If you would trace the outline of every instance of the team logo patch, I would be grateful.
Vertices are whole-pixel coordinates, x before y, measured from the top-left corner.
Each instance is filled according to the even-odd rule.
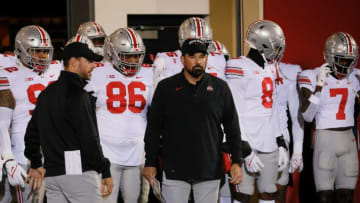
[[[207,90],[208,92],[212,92],[213,91],[213,87],[209,85],[208,87],[207,85]]]

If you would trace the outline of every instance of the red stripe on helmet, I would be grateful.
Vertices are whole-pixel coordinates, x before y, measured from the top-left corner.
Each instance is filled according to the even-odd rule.
[[[219,52],[222,52],[220,44],[216,41],[214,41],[215,45]]]
[[[132,29],[127,28],[128,32],[129,32],[134,45],[134,48],[139,48],[137,46],[137,42],[136,37]]]
[[[198,37],[201,38],[202,37],[202,33],[200,19],[199,18],[195,18],[195,21],[197,32]]]
[[[349,54],[353,54],[352,51],[352,45],[350,36],[346,33],[344,33],[345,36],[348,42],[348,44]]]
[[[77,35],[76,40],[76,42],[80,42],[81,38],[81,35]]]
[[[45,46],[48,46],[45,33],[43,29],[39,26],[36,26],[41,36],[43,42]]]
[[[94,22],[92,22],[96,29],[98,33],[98,34],[102,34],[101,30],[98,24]]]

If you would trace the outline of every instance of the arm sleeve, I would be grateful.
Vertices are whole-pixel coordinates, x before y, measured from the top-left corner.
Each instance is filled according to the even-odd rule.
[[[241,137],[238,117],[237,112],[231,92],[227,84],[225,84],[224,91],[224,102],[223,121],[223,125],[227,143],[229,143],[232,161],[235,163],[241,164],[242,152],[241,141]]]
[[[288,103],[292,124],[292,134],[294,142],[303,142],[304,133],[303,124],[303,119],[301,114],[300,113],[300,100],[299,89],[296,83],[297,82],[293,82],[289,85],[288,98]]]
[[[79,136],[80,146],[82,158],[91,159],[88,164],[92,164],[94,168],[102,173],[102,178],[106,178],[111,177],[110,170],[110,163],[108,159],[104,157],[100,143],[95,113],[95,109],[93,107],[92,109],[91,100],[94,97],[87,97],[87,95],[83,95],[83,96],[79,98],[77,102],[73,101],[71,105],[72,106],[71,111],[68,115],[67,121],[71,124],[76,131]]]
[[[153,85],[154,89],[155,89],[160,81],[165,78],[165,68],[166,70],[165,64],[165,60],[161,55],[157,55],[157,56],[154,62],[153,67],[154,72],[153,75]]]
[[[233,97],[236,109],[237,109],[237,115],[239,122],[240,128],[242,135],[241,134],[241,139],[245,141],[248,141],[245,128],[243,124],[242,126],[242,119],[241,114],[243,110],[242,110],[243,105],[245,105],[245,89],[247,86],[247,82],[246,78],[238,77],[236,78],[227,78],[227,81]]]
[[[12,152],[11,149],[11,144],[9,132],[11,120],[12,119],[13,109],[5,107],[0,106],[0,144],[1,154],[4,160],[5,159],[13,158]]]
[[[287,113],[288,103],[288,93],[289,95],[288,88],[289,83],[285,83],[285,84],[278,87],[279,88],[278,95],[279,102],[278,103],[278,110],[277,112],[279,116],[279,121],[282,135],[284,135],[284,138],[287,142],[288,143],[290,142],[290,138],[288,128],[288,117]]]
[[[161,82],[156,89],[152,100],[150,108],[149,106],[147,125],[144,138],[145,146],[145,166],[150,167],[156,167],[160,149],[160,137],[162,132],[164,115],[163,109],[165,108],[164,95],[164,89]]]
[[[25,142],[25,149],[24,153],[27,158],[31,161],[31,168],[35,169],[41,167],[42,165],[42,156],[40,150],[40,137],[38,129],[37,121],[38,117],[38,112],[42,102],[41,101],[41,94],[38,99],[37,104],[33,112],[31,119],[28,124],[27,127],[24,140]]]

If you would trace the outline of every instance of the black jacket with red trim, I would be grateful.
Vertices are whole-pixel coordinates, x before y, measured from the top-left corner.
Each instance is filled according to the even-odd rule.
[[[144,166],[156,166],[160,148],[160,141],[162,145],[162,163],[166,178],[194,182],[209,180],[219,179],[222,171],[222,144],[224,133],[229,144],[233,163],[241,164],[241,140],[239,123],[235,106],[230,90],[225,81],[205,73],[202,79],[194,85],[188,83],[182,72],[169,78],[162,80],[158,85],[155,91],[151,106],[149,110],[147,127],[144,140],[145,140],[146,161]]]

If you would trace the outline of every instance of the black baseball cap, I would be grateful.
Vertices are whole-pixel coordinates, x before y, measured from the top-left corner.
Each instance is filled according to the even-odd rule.
[[[205,41],[200,39],[189,39],[185,40],[182,46],[181,52],[182,50],[182,55],[189,54],[189,55],[193,55],[198,52],[201,52],[205,54],[209,53],[207,52],[209,44]]]
[[[79,42],[74,42],[69,44],[65,47],[64,52],[63,60],[68,60],[72,57],[83,57],[87,59],[88,61],[95,62],[93,61],[100,62],[102,59],[103,61],[103,56],[100,55],[95,53],[89,48],[87,44]]]

